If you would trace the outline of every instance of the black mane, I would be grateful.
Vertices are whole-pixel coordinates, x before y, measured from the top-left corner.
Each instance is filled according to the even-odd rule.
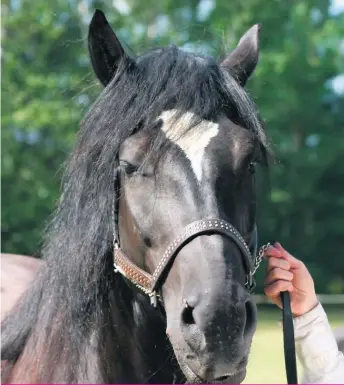
[[[173,46],[149,52],[139,58],[132,58],[122,66],[87,114],[82,124],[77,143],[65,172],[61,200],[46,233],[43,254],[46,264],[34,284],[22,299],[19,307],[2,323],[2,359],[16,360],[32,332],[50,359],[62,360],[71,369],[78,364],[79,356],[92,332],[100,326],[104,328],[108,317],[106,309],[115,278],[112,268],[112,207],[117,156],[121,143],[140,127],[151,128],[154,136],[157,116],[166,109],[175,109],[181,112],[192,111],[201,119],[215,120],[220,111],[255,133],[264,151],[269,149],[256,109],[244,91],[231,76],[223,74],[213,59],[192,55]],[[39,357],[40,351],[32,352]]]

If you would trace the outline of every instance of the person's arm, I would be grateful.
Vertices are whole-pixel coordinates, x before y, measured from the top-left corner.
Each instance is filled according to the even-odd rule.
[[[297,355],[304,369],[302,383],[308,383],[344,384],[344,357],[343,353],[339,352],[338,347],[326,314],[320,302],[313,310],[301,316],[294,318],[294,326]]]
[[[291,299],[291,309],[294,317],[294,321],[296,348],[297,355],[304,370],[302,383],[311,383],[344,384],[344,356],[339,350],[326,314],[323,308],[317,299],[315,292],[313,280],[305,265],[300,261],[289,254],[279,243],[275,243],[274,247],[269,248],[265,254],[268,259],[268,264],[266,272],[265,287],[265,292],[268,297],[280,307],[282,306],[280,296],[281,291],[289,291]]]

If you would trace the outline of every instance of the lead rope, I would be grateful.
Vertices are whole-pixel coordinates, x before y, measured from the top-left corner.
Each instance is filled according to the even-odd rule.
[[[281,293],[281,297],[283,308],[282,312],[283,314],[283,331],[285,364],[287,379],[288,384],[298,384],[295,346],[294,329],[292,313],[291,311],[290,296],[289,292],[286,291]]]
[[[285,291],[286,292],[281,292],[282,310],[283,320],[283,333],[284,347],[285,367],[287,379],[288,384],[298,384],[297,373],[296,357],[295,344],[294,329],[293,320],[291,309],[290,296],[289,292]],[[259,267],[263,260],[265,252],[271,244],[267,243],[260,248],[256,259],[254,264],[254,268],[251,274],[249,274],[253,276]]]

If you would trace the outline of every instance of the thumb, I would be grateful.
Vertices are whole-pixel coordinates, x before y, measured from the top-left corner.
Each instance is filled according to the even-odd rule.
[[[275,248],[279,250],[282,254],[282,258],[283,258],[289,262],[291,268],[297,268],[301,266],[302,262],[293,256],[287,251],[283,248],[279,242],[276,242],[274,245]]]

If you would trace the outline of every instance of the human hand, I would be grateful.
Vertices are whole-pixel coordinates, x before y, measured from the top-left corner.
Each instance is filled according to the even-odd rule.
[[[294,317],[300,316],[308,312],[317,306],[318,302],[315,291],[313,279],[304,263],[294,257],[283,248],[277,241],[275,244],[266,250],[265,255],[268,261],[266,270],[265,283],[265,294],[277,305],[282,308],[280,293],[287,290],[290,294],[291,310]]]

